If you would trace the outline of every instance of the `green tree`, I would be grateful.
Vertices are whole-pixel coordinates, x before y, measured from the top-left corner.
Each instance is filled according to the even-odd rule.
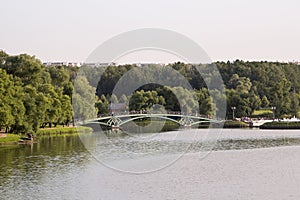
[[[8,72],[6,73],[8,73],[20,78],[25,85],[32,84],[30,85],[37,86],[39,82],[40,83],[42,78],[41,74],[43,69],[42,63],[33,56],[30,56],[26,54],[22,54],[20,55],[7,57],[5,61],[5,65],[0,66]]]
[[[4,70],[0,69],[0,128],[6,128],[6,130],[11,132],[15,132],[19,126],[23,124],[23,119],[25,111],[25,109],[22,100],[22,90],[20,81],[7,74]]]
[[[95,93],[96,89],[91,86],[85,76],[78,76],[74,84],[74,93],[72,97],[73,103],[72,101],[74,115],[75,119],[80,120],[94,119],[97,115],[97,111],[95,106],[96,100]]]
[[[210,116],[215,115],[216,111],[216,107],[214,103],[213,102],[212,98],[209,94],[208,89],[204,88],[203,88],[199,91],[197,91],[197,95],[199,106],[199,113],[203,115]]]
[[[261,104],[262,108],[266,108],[269,107],[270,103],[267,97],[264,95],[261,101]]]

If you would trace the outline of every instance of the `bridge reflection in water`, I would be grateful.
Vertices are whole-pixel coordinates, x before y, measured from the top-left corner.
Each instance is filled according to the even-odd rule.
[[[151,114],[145,113],[147,114],[142,114],[138,113],[140,114],[125,114],[117,115],[105,116],[93,119],[86,120],[79,123],[77,124],[80,125],[97,124],[105,126],[113,129],[117,129],[121,126],[130,122],[141,119],[146,119],[148,118],[153,119],[168,120],[178,124],[181,126],[186,127],[190,127],[204,123],[219,124],[221,124],[225,121],[197,116],[192,115],[174,114]]]

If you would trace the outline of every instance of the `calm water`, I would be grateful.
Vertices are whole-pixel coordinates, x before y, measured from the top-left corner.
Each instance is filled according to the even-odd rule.
[[[155,134],[105,133],[96,133],[83,135],[63,136],[48,138],[40,138],[38,144],[10,146],[0,146],[0,199],[126,199],[131,199],[137,197],[151,199],[162,199],[154,193],[149,194],[138,190],[140,184],[148,185],[143,176],[150,173],[154,174],[159,171],[163,173],[162,179],[170,178],[167,168],[175,164],[182,156],[197,153],[199,160],[193,162],[199,162],[207,156],[209,156],[209,152],[233,150],[267,148],[277,148],[281,146],[300,146],[300,131],[236,130],[185,130]],[[125,194],[124,182],[128,181],[128,186],[132,194]],[[165,194],[179,192],[166,187]],[[157,177],[152,179],[148,174],[148,181],[157,181]],[[185,164],[182,170],[188,170],[189,163]],[[155,191],[152,184],[148,191]],[[123,181],[122,186],[118,184],[119,179]],[[188,181],[195,177],[186,177]],[[136,187],[137,191],[132,191],[132,187]]]

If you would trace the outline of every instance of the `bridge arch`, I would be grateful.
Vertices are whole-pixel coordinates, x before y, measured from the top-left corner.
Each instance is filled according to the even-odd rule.
[[[209,123],[216,124],[220,124],[223,122],[219,121],[212,120],[208,121],[198,121],[191,123],[191,126],[203,123]]]

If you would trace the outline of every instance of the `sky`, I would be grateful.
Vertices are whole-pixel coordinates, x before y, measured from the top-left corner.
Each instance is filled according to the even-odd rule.
[[[160,28],[175,31],[188,37],[200,45],[213,61],[223,61],[239,59],[244,60],[293,61],[300,61],[300,0],[184,0],[106,0],[86,0],[82,1],[74,0],[0,0],[0,48],[10,54],[26,53],[35,56],[44,62],[51,61],[61,61],[84,62],[91,52],[101,44],[112,37],[121,33],[141,28]],[[149,60],[157,58],[160,63],[165,55],[154,56]],[[141,54],[137,56],[132,56],[128,59],[138,58],[146,60]],[[134,61],[145,61],[138,59]]]

